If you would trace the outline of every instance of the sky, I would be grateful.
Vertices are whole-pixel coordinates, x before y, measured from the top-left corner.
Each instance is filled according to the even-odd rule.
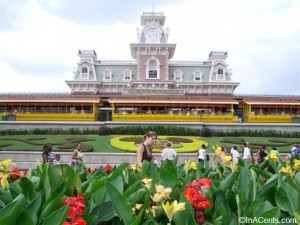
[[[124,60],[131,59],[130,43],[137,43],[136,32],[137,27],[141,28],[140,17],[143,12],[163,12],[166,17],[165,27],[169,27],[170,33],[168,42],[176,45],[175,55],[172,60],[185,60],[202,61],[207,60],[211,51],[227,51],[228,57],[226,61],[233,73],[232,81],[241,83],[234,94],[287,95],[300,95],[300,21],[298,15],[300,11],[300,1],[296,0],[0,0],[0,93],[47,92],[71,92],[64,81],[73,79],[73,72],[79,60],[77,53],[79,49],[92,49],[96,51],[99,60],[120,59]]]

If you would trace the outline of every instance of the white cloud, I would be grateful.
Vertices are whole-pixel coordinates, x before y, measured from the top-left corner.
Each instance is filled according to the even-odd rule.
[[[300,23],[296,20],[300,7],[299,1],[287,0],[247,0],[242,1],[234,0],[212,0],[208,1],[187,0],[174,2],[164,1],[160,4],[156,3],[155,10],[162,12],[166,15],[166,26],[170,26],[170,33],[169,42],[177,44],[174,60],[207,60],[210,51],[228,51],[228,63],[233,72],[233,80],[241,83],[236,93],[255,94],[300,94],[300,48],[299,31]],[[130,43],[136,43],[136,34],[135,29],[139,24],[141,12],[136,12],[136,20],[134,24],[126,21],[125,14],[119,13],[115,21],[123,21],[112,23],[79,23],[48,9],[63,9],[61,1],[53,0],[42,6],[40,1],[30,0],[24,5],[16,5],[17,19],[13,24],[15,29],[1,29],[0,44],[0,67],[1,73],[0,92],[7,91],[16,91],[16,81],[23,84],[17,88],[23,91],[65,91],[69,89],[64,81],[73,78],[72,69],[78,60],[77,53],[78,49],[95,49],[99,59],[130,59]],[[101,1],[101,4],[110,4],[110,1]],[[78,7],[75,0],[71,7]],[[90,19],[93,13],[84,15]],[[5,18],[3,23],[10,18]],[[5,81],[1,81],[5,75]],[[126,8],[122,9],[126,13]],[[10,17],[9,13],[5,17]]]

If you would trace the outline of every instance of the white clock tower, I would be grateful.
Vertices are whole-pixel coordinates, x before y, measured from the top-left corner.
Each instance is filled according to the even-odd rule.
[[[168,74],[169,72],[169,61],[173,56],[176,48],[176,44],[168,44],[168,29],[164,29],[165,21],[165,17],[163,13],[149,12],[144,12],[141,18],[141,24],[142,28],[137,30],[137,39],[138,43],[131,44],[131,53],[132,57],[136,60],[138,64],[137,77],[140,82],[140,87],[146,87],[150,85],[157,88],[162,87],[169,78]]]

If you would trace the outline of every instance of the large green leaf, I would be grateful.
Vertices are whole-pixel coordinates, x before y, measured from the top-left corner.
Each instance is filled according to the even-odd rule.
[[[97,207],[104,202],[109,201],[110,201],[109,197],[107,193],[105,182],[104,180],[96,180],[92,182],[86,192],[90,197],[91,198],[87,199],[86,205],[87,205],[86,211],[89,212],[91,212]]]
[[[131,205],[140,204],[148,204],[148,202],[150,198],[150,193],[148,189],[149,188],[143,187],[142,187],[130,196],[128,196],[129,201],[133,204]]]
[[[128,196],[133,194],[141,188],[141,182],[140,180],[135,183],[129,186],[126,190],[123,195],[126,197],[128,197]]]
[[[75,189],[80,192],[82,183],[80,177],[75,173],[74,168],[66,164],[56,164],[58,165],[53,165],[53,166],[49,171],[48,175],[51,183],[53,182],[52,186],[52,190],[54,190],[60,186],[63,183],[67,190],[67,195],[70,196],[73,194]],[[51,176],[49,173],[51,173],[52,172]]]
[[[165,167],[160,168],[160,174],[159,172],[160,177],[160,181],[164,186],[173,188],[176,184],[177,186],[181,183],[180,182],[178,178],[177,173],[174,172],[174,170],[177,171],[177,169],[173,167],[169,166],[170,167],[165,166]],[[172,163],[169,165],[173,165]]]
[[[42,197],[43,191],[42,191],[40,192],[39,192],[34,200],[27,206],[27,210],[34,222],[36,225],[36,223],[38,220],[38,215],[40,208],[41,210],[42,202]]]
[[[230,221],[231,217],[230,208],[228,204],[226,199],[225,198],[224,194],[222,191],[218,191],[216,194],[216,199],[214,204],[214,208],[213,215],[214,224],[219,224],[219,220],[224,221],[222,222],[229,221]]]
[[[43,202],[42,209],[43,210],[44,210],[46,206],[50,203],[56,198],[59,196],[64,196],[66,191],[66,187],[63,185],[62,185],[53,192],[51,194],[45,202]]]
[[[298,186],[300,186],[300,172],[299,172],[295,175],[294,179],[294,183]]]
[[[252,218],[254,217],[255,208],[256,209],[264,202],[264,198],[259,198],[248,204],[247,208],[245,210],[245,214],[243,214],[247,217]],[[243,207],[242,205],[241,207]],[[241,214],[240,216],[242,216]]]
[[[124,221],[125,225],[129,225],[133,223],[134,219],[132,208],[132,207],[128,201],[112,184],[108,183],[106,184],[107,190],[108,192],[113,204],[115,210],[122,220]]]
[[[18,219],[16,223],[18,225],[18,224],[27,225],[34,225],[36,224],[33,219],[27,211],[23,210],[18,218]]]
[[[23,208],[25,208],[26,204],[26,201],[24,196],[20,194],[14,201],[10,203],[0,210],[0,224],[3,225],[18,225],[16,222],[18,218],[21,213]]]
[[[258,188],[257,194],[257,198],[262,197],[274,192],[274,188],[276,191],[276,189],[278,182],[278,174],[274,174],[259,190]]]
[[[230,190],[235,182],[235,173],[233,172],[231,173],[226,177],[225,178],[225,179],[221,181],[220,185],[218,186],[218,190],[222,191],[223,192],[227,191],[225,190]]]
[[[278,225],[279,218],[280,214],[280,210],[278,207],[274,207],[270,209],[266,211],[265,211],[256,217],[253,217],[258,220],[250,224],[259,225],[263,224],[274,225]]]
[[[43,211],[41,213],[40,217],[40,221],[45,220],[48,216],[49,215],[54,212],[59,208],[62,206],[63,195],[62,193],[58,195],[53,195],[55,196],[51,201],[47,201],[43,207]]]
[[[101,222],[107,221],[111,220],[114,216],[116,212],[111,201],[107,202],[105,202],[98,205],[94,210],[92,213],[97,215],[97,218],[92,219],[92,221],[90,221],[91,225],[97,225]],[[89,222],[88,220],[87,222]]]
[[[261,203],[257,205],[258,206],[254,209],[253,213],[253,217],[257,217],[257,218],[261,216],[263,213],[267,212],[275,207],[270,203],[271,202],[265,201]]]
[[[37,192],[36,192],[32,183],[27,177],[22,177],[19,182],[19,185],[21,189],[22,193],[25,197],[28,202],[30,202],[34,199],[36,198]]]
[[[252,190],[251,189],[251,183],[250,174],[247,166],[245,166],[241,171],[238,178],[238,191],[241,204],[242,205],[246,205],[246,204],[250,199],[250,195]]]
[[[111,174],[107,177],[107,181],[109,181],[110,182],[119,177],[128,166],[130,164],[126,163],[122,163],[122,164],[117,167],[117,168],[113,170]]]
[[[281,176],[279,180],[279,187],[275,196],[275,199],[278,206],[279,206],[281,210],[287,211],[290,215],[290,216],[294,216],[295,213],[300,212],[300,186],[294,183],[290,178],[291,177]]]
[[[142,169],[146,176],[151,179],[155,182],[159,182],[159,177],[158,168],[155,164],[147,162],[148,161],[143,161]]]
[[[295,196],[295,194],[293,191],[289,190],[288,195],[287,192],[281,187],[280,186],[276,193],[275,197],[277,205],[283,210],[287,212],[292,216],[294,215],[295,211],[293,201],[293,197],[294,199],[298,199],[297,196],[297,192]]]
[[[131,225],[140,225],[141,224],[141,220],[145,212],[146,211],[142,210],[140,212],[134,221]]]
[[[65,219],[68,212],[68,205],[66,205],[58,209],[52,213],[47,217],[46,218],[42,224],[43,225],[47,225],[62,224]]]

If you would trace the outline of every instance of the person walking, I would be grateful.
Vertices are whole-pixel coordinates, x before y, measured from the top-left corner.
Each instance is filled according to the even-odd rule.
[[[166,145],[166,148],[163,149],[161,156],[162,160],[167,160],[165,159],[172,160],[177,156],[177,155],[176,151],[172,148],[171,149],[171,144],[169,141]]]
[[[77,143],[72,155],[72,162],[71,164],[72,166],[83,165],[83,160],[84,154],[82,152],[82,147],[81,143]]]
[[[201,148],[198,152],[198,157],[197,155],[198,161],[199,162],[203,162],[205,159],[206,148],[205,144],[202,144]]]
[[[265,158],[269,153],[267,149],[266,150],[266,146],[261,146],[258,152],[257,151],[258,161],[257,159],[258,164],[262,163],[265,159]]]
[[[52,153],[52,145],[48,143],[49,144],[45,144],[43,147],[43,151],[42,155],[43,161],[44,164],[49,163],[51,164],[55,158],[55,154]]]
[[[237,164],[240,157],[240,153],[238,152],[237,147],[235,144],[231,150],[232,162],[236,164]]]
[[[155,142],[157,138],[157,136],[156,132],[152,131],[148,131],[144,136],[144,142],[138,146],[137,153],[137,165],[140,167],[142,167],[143,161],[146,160],[146,161],[156,163],[152,154],[153,145]]]
[[[247,147],[247,144],[249,147],[249,143],[245,144],[247,143],[242,143],[241,146],[243,150],[243,158],[246,162],[247,161],[251,162],[251,154],[250,149],[251,148]]]

